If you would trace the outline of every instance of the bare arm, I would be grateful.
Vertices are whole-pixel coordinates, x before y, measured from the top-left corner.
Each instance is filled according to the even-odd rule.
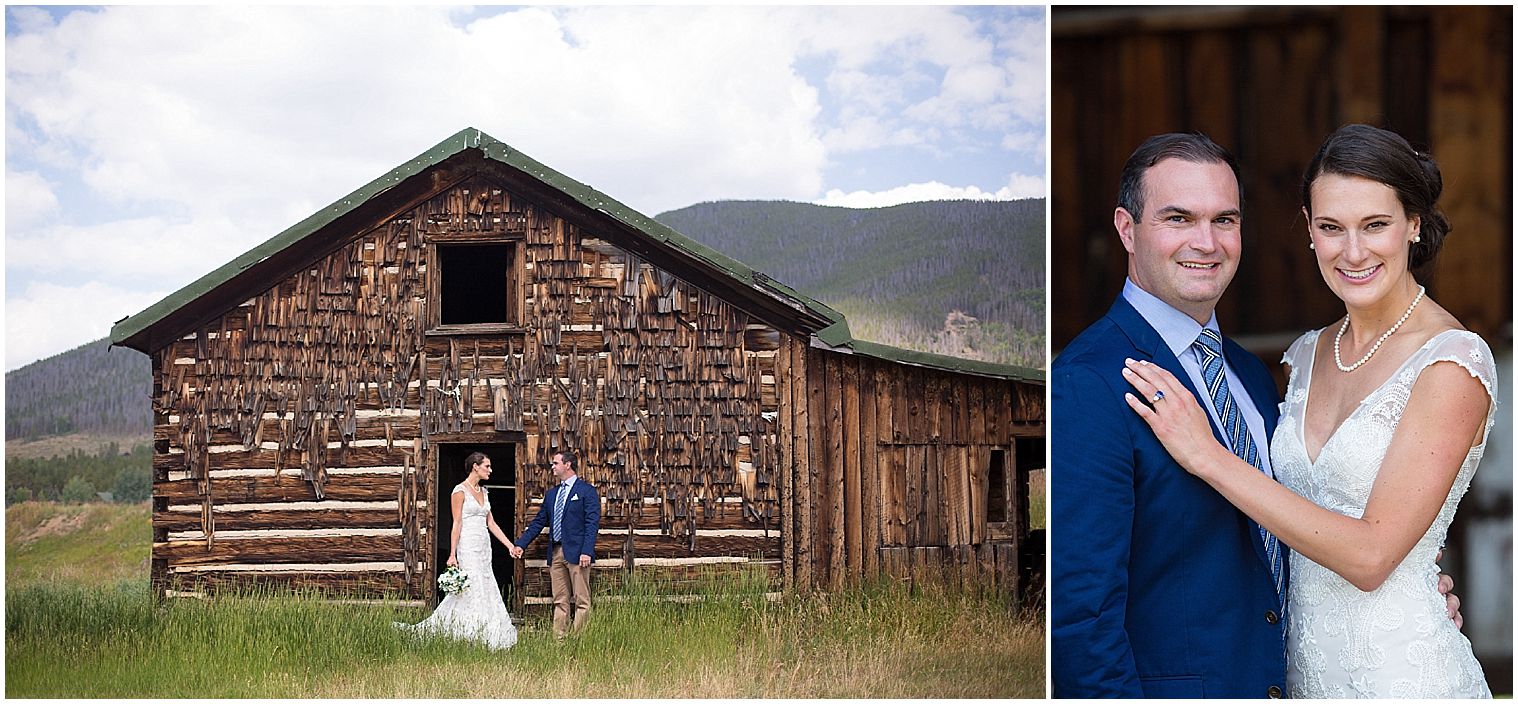
[[[456,492],[451,495],[451,507],[453,520],[452,525],[450,554],[446,564],[453,566],[458,565],[457,554],[457,549],[460,538],[462,526],[462,514],[464,497],[462,492]]]
[[[1431,525],[1448,494],[1469,448],[1479,441],[1490,400],[1482,384],[1455,363],[1433,363],[1420,374],[1386,454],[1362,517],[1354,518],[1324,509],[1282,486],[1236,456],[1214,439],[1204,410],[1172,375],[1155,365],[1130,363],[1124,374],[1138,391],[1151,398],[1157,388],[1166,394],[1153,410],[1129,393],[1127,402],[1150,426],[1179,463],[1299,553],[1341,575],[1361,590],[1370,591],[1380,586]]]
[[[493,514],[487,513],[487,527],[488,531],[507,547],[509,552],[515,547],[510,540],[505,534],[494,519]]]

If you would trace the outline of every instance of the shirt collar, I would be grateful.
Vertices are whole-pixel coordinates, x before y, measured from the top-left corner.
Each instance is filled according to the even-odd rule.
[[[1189,349],[1200,335],[1203,328],[1219,331],[1215,310],[1211,315],[1206,325],[1199,325],[1194,319],[1140,287],[1130,279],[1125,279],[1122,295],[1156,331],[1178,359]]]

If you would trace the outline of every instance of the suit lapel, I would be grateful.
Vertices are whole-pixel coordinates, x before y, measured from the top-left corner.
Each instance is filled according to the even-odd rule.
[[[1108,315],[1130,340],[1136,352],[1170,372],[1181,382],[1200,404],[1206,397],[1194,386],[1189,375],[1155,329],[1120,295]],[[1273,430],[1278,414],[1276,407],[1260,408],[1261,400],[1267,405],[1276,395],[1274,391],[1250,385],[1243,375],[1236,374],[1248,387],[1250,397],[1263,416],[1268,435]],[[1256,523],[1241,512],[1237,513],[1249,526],[1254,553],[1264,568],[1268,579],[1270,564]],[[1225,360],[1231,350],[1234,354],[1249,354],[1240,347],[1225,338]],[[1216,440],[1226,448],[1228,444],[1221,430],[1209,422]],[[1268,446],[1259,449],[1268,453]],[[1177,466],[1176,471],[1186,471]],[[1241,367],[1234,365],[1235,371]]]
[[[1156,330],[1123,298],[1119,297],[1109,312],[1109,316],[1131,341],[1137,353],[1141,355],[1140,359],[1147,359],[1167,370],[1180,381],[1199,403],[1207,397],[1198,390],[1193,383],[1190,376]],[[1219,428],[1212,426],[1214,437],[1226,447],[1227,443]]]

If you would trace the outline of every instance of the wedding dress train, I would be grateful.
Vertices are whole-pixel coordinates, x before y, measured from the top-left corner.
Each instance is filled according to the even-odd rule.
[[[447,594],[430,617],[415,625],[395,624],[400,628],[424,635],[438,634],[477,641],[495,650],[510,648],[516,643],[517,633],[501,595],[492,568],[492,548],[486,522],[490,503],[487,495],[483,504],[476,501],[460,484],[451,493],[463,493],[462,527],[456,554],[460,570],[468,576],[467,587],[460,592]]]
[[[1469,641],[1447,616],[1444,597],[1436,592],[1438,568],[1434,562],[1461,498],[1466,492],[1485,449],[1495,410],[1494,402],[1489,407],[1480,444],[1470,449],[1432,525],[1379,588],[1365,593],[1337,574],[1296,553],[1291,552],[1287,639],[1288,685],[1293,698],[1398,697],[1492,697]],[[1481,381],[1491,399],[1496,399],[1496,367],[1488,345],[1472,332],[1449,330],[1433,337],[1372,393],[1333,431],[1315,459],[1308,456],[1303,427],[1319,331],[1307,332],[1288,349],[1283,359],[1291,369],[1280,421],[1270,446],[1273,470],[1284,485],[1318,505],[1351,517],[1361,517],[1388,447],[1421,370],[1437,362],[1453,361]]]

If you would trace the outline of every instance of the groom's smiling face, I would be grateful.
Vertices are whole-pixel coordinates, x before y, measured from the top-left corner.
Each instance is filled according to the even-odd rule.
[[[1219,162],[1198,163],[1170,157],[1147,169],[1143,175],[1143,213],[1135,215],[1120,207],[1114,213],[1114,224],[1129,255],[1128,276],[1136,285],[1205,325],[1236,271],[1241,247],[1241,218],[1238,183],[1229,165]]]

